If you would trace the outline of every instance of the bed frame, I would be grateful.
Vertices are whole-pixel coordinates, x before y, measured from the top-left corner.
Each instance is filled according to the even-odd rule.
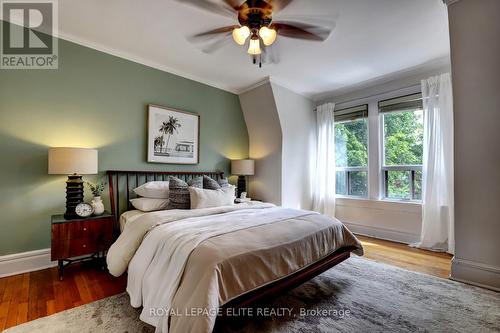
[[[167,180],[171,176],[186,180],[205,175],[217,180],[224,178],[224,173],[219,171],[207,172],[158,171],[124,171],[110,170],[107,171],[111,212],[114,217],[114,225],[116,237],[119,233],[119,227],[118,222],[121,214],[131,209],[130,198],[135,196],[133,189],[149,181],[156,181]],[[238,297],[223,305],[224,309],[245,308],[257,304],[283,292],[294,288],[322,273],[349,258],[351,252],[356,248],[352,247],[346,247],[337,250],[326,257],[288,276],[256,289]]]

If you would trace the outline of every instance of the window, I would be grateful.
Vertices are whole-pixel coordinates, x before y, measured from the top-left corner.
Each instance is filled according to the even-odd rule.
[[[335,145],[336,167],[336,193],[342,195],[364,197],[368,197],[368,105],[361,106],[335,111]]]
[[[383,150],[382,172],[384,193],[384,197],[389,199],[410,200],[422,200],[422,168],[423,146],[423,111],[421,94],[412,95],[379,102],[379,110],[382,119],[383,135]]]

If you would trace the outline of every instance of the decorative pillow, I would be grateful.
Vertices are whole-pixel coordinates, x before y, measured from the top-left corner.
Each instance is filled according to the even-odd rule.
[[[145,212],[149,212],[153,211],[164,210],[168,208],[169,204],[169,199],[147,198],[134,198],[136,199],[131,199],[130,202],[136,209]]]
[[[205,175],[203,177],[203,188],[205,189],[214,190],[221,189],[221,185],[215,180]]]
[[[229,187],[230,185],[227,178],[223,178],[223,179],[218,180],[218,185],[219,183],[220,187],[224,188],[225,187]]]
[[[170,177],[169,182],[169,209],[190,209],[190,196],[188,188],[190,186],[202,189],[203,187],[203,177],[199,177],[191,179],[187,183],[180,179],[175,177]]]
[[[232,205],[234,204],[235,196],[235,186],[229,186],[227,187],[215,190],[203,189],[193,187],[189,187],[188,190],[190,194],[191,209],[198,209]]]
[[[153,182],[148,182],[138,187],[133,190],[136,194],[142,197],[148,198],[167,199],[169,198],[169,181],[151,181]]]

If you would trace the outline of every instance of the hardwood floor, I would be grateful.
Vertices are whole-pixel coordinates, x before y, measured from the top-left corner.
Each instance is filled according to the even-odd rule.
[[[448,278],[451,270],[451,263],[452,255],[445,253],[439,253],[420,249],[412,248],[405,244],[371,238],[357,235],[358,239],[362,242],[365,252],[364,257],[379,262],[384,263],[406,269],[411,271],[415,271],[432,275],[443,278]]]
[[[59,281],[56,268],[48,269],[4,278],[0,278],[0,330],[71,308],[88,303],[123,292],[126,286],[126,277],[115,278],[104,271],[97,270],[89,265],[81,265],[75,264],[65,269],[65,277],[63,281]],[[410,248],[406,245],[397,243],[359,236],[365,248],[365,257],[380,262],[445,278],[449,275],[451,263],[450,255]]]
[[[0,279],[0,330],[55,313],[120,293],[124,291],[126,286],[126,277],[114,278],[108,273],[97,269],[87,264],[75,264],[66,268],[64,272],[64,281],[59,281],[57,267],[34,272],[17,275]]]

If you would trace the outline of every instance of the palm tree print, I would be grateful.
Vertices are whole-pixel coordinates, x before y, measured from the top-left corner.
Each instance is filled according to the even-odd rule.
[[[158,135],[160,136],[155,137],[154,142],[154,150],[160,152],[161,154],[163,147],[163,146],[165,143],[163,135]]]
[[[174,116],[169,116],[169,120],[168,122],[164,121],[161,126],[159,131],[164,134],[167,135],[167,140],[165,148],[168,153],[168,147],[169,141],[174,132],[178,132],[178,128],[182,127],[178,119],[173,117]]]

